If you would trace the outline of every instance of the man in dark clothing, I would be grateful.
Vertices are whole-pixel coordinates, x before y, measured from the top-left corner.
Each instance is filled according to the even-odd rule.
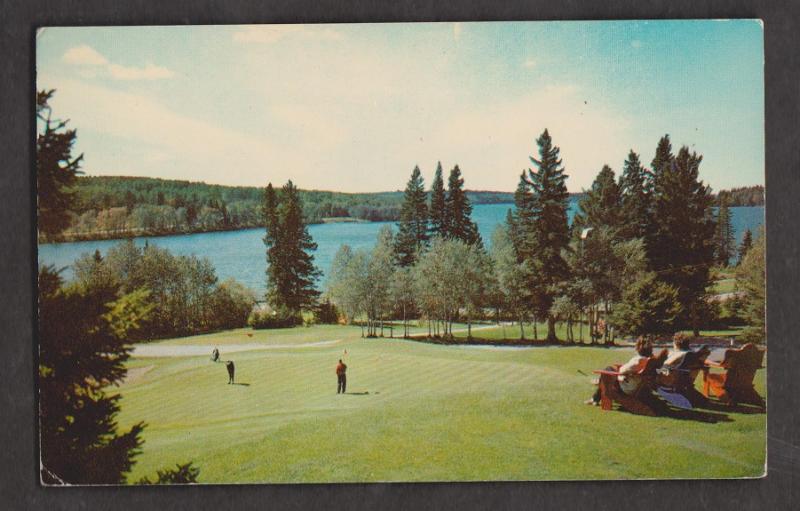
[[[215,347],[212,353],[211,359],[214,363],[215,362],[219,361],[219,350]]]
[[[229,380],[228,384],[233,384],[234,382],[234,373],[235,369],[233,361],[226,361],[225,363],[229,376]]]
[[[337,394],[341,393],[345,393],[346,387],[346,371],[347,367],[340,358],[336,368],[336,373],[338,382],[337,387]]]

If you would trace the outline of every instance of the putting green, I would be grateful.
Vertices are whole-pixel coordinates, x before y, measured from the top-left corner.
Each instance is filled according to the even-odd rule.
[[[735,412],[697,412],[681,418],[648,418],[617,411],[609,412],[581,404],[591,393],[590,371],[630,358],[631,350],[578,347],[542,347],[523,349],[433,345],[412,341],[359,338],[361,329],[339,325],[273,331],[240,330],[157,343],[162,345],[208,345],[207,356],[133,358],[128,366],[139,369],[119,389],[122,395],[120,421],[122,428],[141,420],[146,422],[143,450],[128,480],[134,481],[159,469],[192,460],[200,470],[199,481],[209,483],[495,480],[634,478],[753,477],[764,473],[766,415]],[[212,363],[208,356],[216,344],[223,358],[235,360],[237,385],[227,385],[225,365]],[[337,395],[334,366],[342,355],[348,366],[348,395]],[[225,354],[225,345],[271,344],[274,348]],[[765,371],[758,372],[757,389],[764,394]],[[333,339],[335,344],[306,345]]]

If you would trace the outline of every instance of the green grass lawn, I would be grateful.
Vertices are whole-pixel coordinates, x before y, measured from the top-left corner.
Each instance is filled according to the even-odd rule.
[[[129,481],[190,460],[200,469],[199,481],[209,483],[502,480],[730,477],[760,476],[765,468],[765,414],[717,413],[716,424],[690,418],[642,417],[619,411],[609,412],[581,404],[592,393],[591,370],[630,358],[632,350],[580,347],[541,347],[525,349],[435,345],[411,341],[361,338],[358,327],[317,326],[287,330],[238,330],[163,342],[219,346],[223,357],[235,360],[237,381],[246,385],[228,385],[224,365],[211,363],[208,356],[131,359],[132,379],[121,386],[121,427],[145,420],[144,445]],[[348,395],[336,395],[334,365],[347,349]],[[224,345],[250,342],[280,344],[273,349],[225,354]],[[341,338],[338,344],[304,348],[299,344]],[[757,390],[765,392],[765,371],[758,372]]]

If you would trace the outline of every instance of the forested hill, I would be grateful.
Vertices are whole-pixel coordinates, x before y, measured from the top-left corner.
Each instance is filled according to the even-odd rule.
[[[764,191],[764,187],[760,185],[743,187],[720,191],[717,195],[718,199],[726,198],[728,202],[728,206],[763,206],[765,200]]]
[[[262,225],[260,212],[263,189],[255,187],[213,185],[204,183],[143,177],[82,176],[77,178],[70,227],[60,236],[62,240],[117,238],[134,235],[183,233],[241,229]],[[300,190],[305,216],[309,223],[320,223],[331,219],[358,221],[393,221],[398,220],[404,192],[350,193]],[[513,202],[513,192],[467,191],[472,204],[505,203]]]

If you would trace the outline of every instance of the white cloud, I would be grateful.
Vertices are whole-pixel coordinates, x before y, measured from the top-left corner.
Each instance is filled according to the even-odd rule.
[[[523,62],[523,67],[529,69],[536,67],[537,63],[534,59],[530,58]]]
[[[169,78],[175,75],[173,72],[165,67],[154,65],[149,63],[143,67],[129,67],[111,63],[108,66],[108,70],[111,77],[117,80],[155,80]]]
[[[103,66],[108,64],[108,60],[101,54],[88,45],[82,45],[68,49],[63,56],[63,59],[66,63],[78,65],[93,66]]]
[[[109,174],[119,168],[129,169],[128,174],[199,180],[211,182],[258,184],[263,176],[246,176],[242,173],[258,165],[259,169],[283,169],[287,180],[290,169],[298,167],[299,162],[289,158],[291,154],[262,137],[225,128],[175,111],[163,104],[145,96],[117,91],[82,81],[64,79],[53,85],[59,90],[53,100],[54,110],[68,114],[71,120],[70,126],[78,129],[80,150],[87,154],[87,172],[94,174]],[[125,143],[115,143],[114,147],[123,147],[126,154],[114,154],[102,146],[109,136]],[[88,138],[80,134],[89,132],[104,138],[93,142],[97,146],[85,145]],[[88,164],[89,156],[103,162],[103,167]]]
[[[93,78],[98,76],[98,69],[116,80],[155,80],[169,78],[175,74],[167,68],[149,63],[142,67],[130,67],[110,62],[104,55],[88,45],[81,45],[67,50],[62,57],[65,63],[81,66],[78,75],[84,78]]]
[[[642,46],[642,42],[640,40],[636,39],[633,39],[630,44],[634,48],[639,48]]]
[[[320,25],[280,24],[276,25],[254,25],[246,26],[233,34],[233,40],[242,43],[251,43],[272,44],[286,38],[299,38],[328,41],[335,41],[343,39],[342,33],[326,26]]]

